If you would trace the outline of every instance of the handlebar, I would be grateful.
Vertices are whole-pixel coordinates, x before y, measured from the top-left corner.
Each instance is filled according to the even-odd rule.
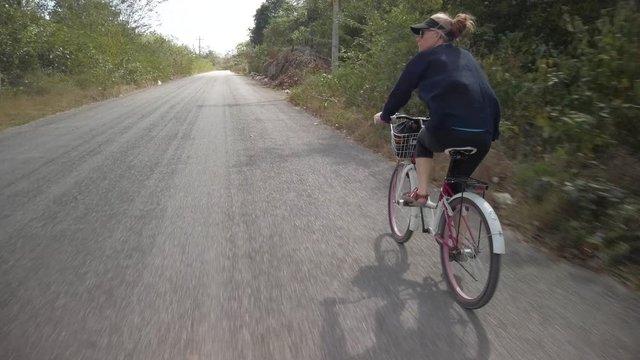
[[[391,116],[392,119],[403,119],[419,121],[427,121],[431,118],[427,117],[421,117],[411,116],[404,114],[396,114]]]

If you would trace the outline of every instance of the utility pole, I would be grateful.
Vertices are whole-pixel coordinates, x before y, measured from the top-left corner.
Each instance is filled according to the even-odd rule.
[[[199,37],[197,38],[198,42],[198,55],[202,54],[201,53],[201,40],[205,40],[203,38]]]
[[[339,43],[339,0],[333,0],[333,17],[332,40],[332,49],[331,62],[332,70],[336,69],[338,63]]]

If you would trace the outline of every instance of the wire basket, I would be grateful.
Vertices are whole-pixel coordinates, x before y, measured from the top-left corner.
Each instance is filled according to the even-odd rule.
[[[404,122],[391,126],[391,143],[392,149],[398,159],[407,159],[412,157],[414,153],[417,142],[418,135],[421,128],[410,122]]]

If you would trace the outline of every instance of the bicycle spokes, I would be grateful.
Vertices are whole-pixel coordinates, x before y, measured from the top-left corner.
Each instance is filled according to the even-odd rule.
[[[495,285],[497,281],[499,261],[499,255],[492,252],[491,235],[483,213],[477,205],[467,198],[459,197],[452,201],[453,216],[447,218],[444,234],[444,238],[448,241],[442,247],[442,255],[443,269],[450,285],[459,303],[468,308],[476,308],[486,304],[495,289]],[[447,246],[453,242],[454,246]]]

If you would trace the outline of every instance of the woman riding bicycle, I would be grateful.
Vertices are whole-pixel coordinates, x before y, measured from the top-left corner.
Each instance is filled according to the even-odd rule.
[[[466,14],[458,14],[452,19],[444,13],[437,13],[422,23],[409,26],[415,35],[419,51],[408,63],[388,98],[382,112],[375,114],[374,124],[389,124],[393,115],[409,101],[413,90],[418,89],[419,98],[426,104],[431,118],[418,136],[416,151],[416,169],[419,187],[403,196],[407,205],[424,206],[428,200],[428,188],[429,172],[432,166],[434,152],[442,152],[449,148],[474,147],[477,151],[464,159],[456,161],[449,171],[452,177],[470,177],[489,151],[492,142],[499,138],[500,107],[496,96],[479,64],[469,52],[452,45],[453,41],[458,38],[466,31],[473,31],[475,27],[474,18]]]

